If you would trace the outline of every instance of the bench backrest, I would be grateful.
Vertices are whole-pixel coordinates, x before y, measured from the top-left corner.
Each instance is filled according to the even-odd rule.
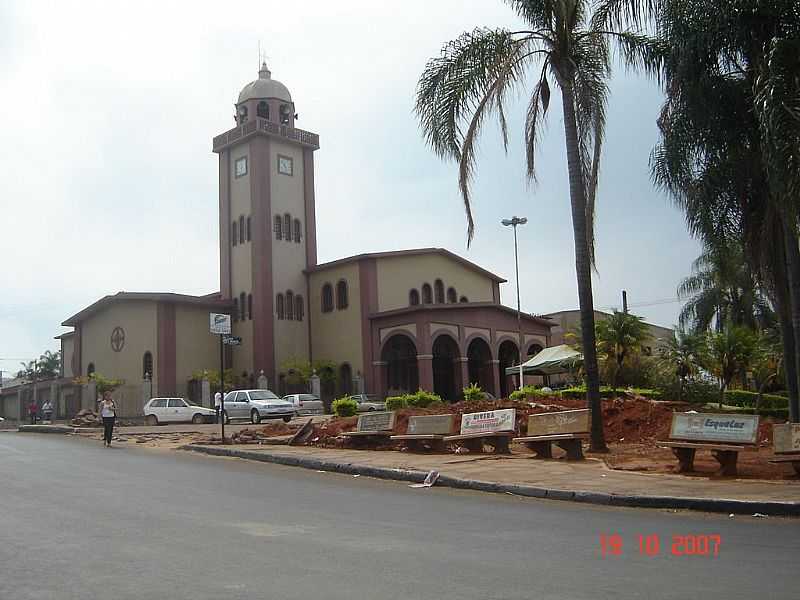
[[[673,413],[670,434],[670,438],[677,440],[708,442],[722,442],[744,444],[755,444],[757,440],[759,417],[754,415],[700,413]]]
[[[590,429],[590,411],[585,409],[563,411],[528,415],[528,422],[527,435],[530,436],[564,434],[583,433],[588,433]]]
[[[409,417],[407,432],[410,435],[437,435],[435,434],[447,435],[452,433],[454,421],[453,414],[446,414],[444,415],[414,416]]]
[[[787,423],[783,424],[777,424],[773,425],[773,450],[775,454],[779,454],[800,453],[800,423]]]
[[[390,431],[394,429],[395,415],[395,411],[388,411],[384,412],[367,412],[358,416],[357,431]]]
[[[484,433],[512,431],[515,429],[515,409],[504,409],[477,413],[470,413],[462,415],[460,432],[462,435],[476,433]]]

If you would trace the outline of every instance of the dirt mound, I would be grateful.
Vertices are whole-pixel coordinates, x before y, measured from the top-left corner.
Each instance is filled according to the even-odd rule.
[[[264,439],[275,437],[293,435],[300,427],[295,424],[290,425],[283,422],[277,422],[275,423],[270,423],[260,428],[246,428],[232,434],[230,437],[233,443],[238,444],[243,444],[257,442]]]
[[[71,421],[72,426],[77,427],[100,427],[103,423],[97,413],[87,409],[81,409]]]

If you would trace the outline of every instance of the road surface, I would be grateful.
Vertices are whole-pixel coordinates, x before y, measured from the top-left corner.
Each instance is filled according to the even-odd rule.
[[[1,600],[136,599],[425,599],[670,599],[799,598],[800,588],[796,575],[800,556],[800,521],[611,508],[433,488],[421,491],[398,483],[185,453],[117,447],[106,450],[98,441],[56,435],[0,433],[0,596]],[[718,557],[671,555],[671,537],[686,534],[716,534],[722,538]],[[602,557],[600,535],[618,533],[623,541],[622,555]],[[639,535],[657,534],[662,544],[656,557],[639,555]]]

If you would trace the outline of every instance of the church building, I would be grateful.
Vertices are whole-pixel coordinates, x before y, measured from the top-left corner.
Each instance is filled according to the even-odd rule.
[[[516,311],[500,303],[500,284],[506,280],[443,248],[390,250],[351,256],[320,264],[317,259],[314,162],[320,143],[318,134],[295,128],[296,106],[287,87],[273,78],[264,63],[256,79],[243,87],[235,105],[235,127],[213,138],[212,148],[219,158],[219,227],[220,291],[205,296],[122,292],[102,298],[63,322],[74,330],[61,336],[65,377],[85,376],[93,372],[126,381],[120,391],[139,402],[142,379],[151,379],[154,395],[187,395],[189,382],[197,371],[219,369],[219,338],[209,332],[209,312],[231,313],[233,333],[242,343],[227,350],[226,366],[250,386],[262,372],[275,393],[287,392],[285,365],[294,360],[324,360],[336,363],[336,389],[330,393],[362,392],[382,397],[406,390],[428,389],[456,402],[465,386],[474,381],[495,396],[506,396],[514,382],[503,375],[504,369],[550,345],[551,320],[523,313],[520,338]]]

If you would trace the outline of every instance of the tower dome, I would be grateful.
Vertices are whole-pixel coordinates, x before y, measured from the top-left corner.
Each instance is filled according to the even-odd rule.
[[[238,103],[240,104],[249,100],[274,98],[291,103],[292,101],[288,88],[282,83],[271,78],[271,72],[268,68],[265,61],[263,62],[259,74],[259,78],[245,85],[241,91],[238,98]]]

